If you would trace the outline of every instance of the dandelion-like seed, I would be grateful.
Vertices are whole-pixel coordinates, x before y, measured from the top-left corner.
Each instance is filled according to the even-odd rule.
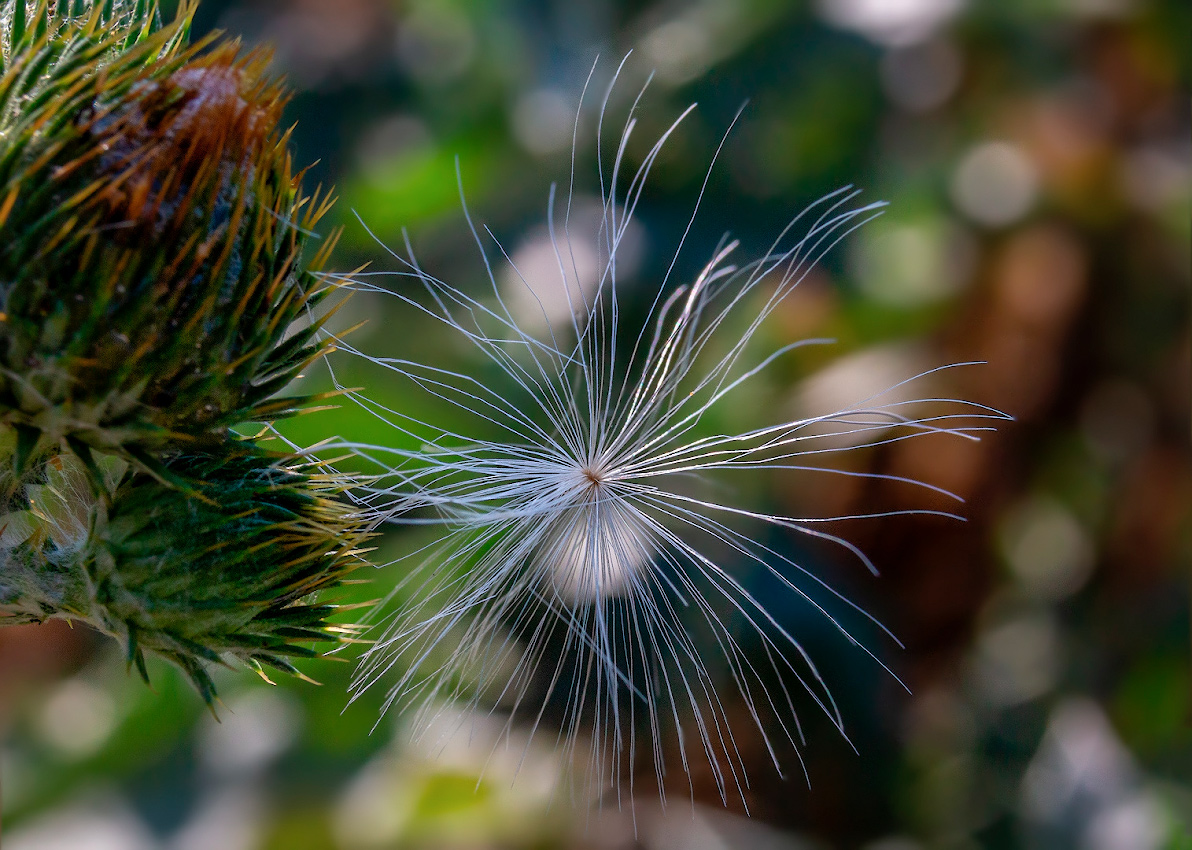
[[[552,186],[547,219],[557,267],[553,282],[527,281],[490,231],[478,229],[463,205],[492,293],[482,299],[432,276],[419,265],[407,236],[398,275],[421,284],[423,295],[374,283],[366,274],[345,285],[390,296],[467,341],[486,365],[474,375],[405,359],[370,356],[341,341],[342,350],[367,358],[407,386],[453,408],[452,423],[471,418],[477,430],[433,424],[349,390],[345,394],[392,429],[394,446],[350,444],[378,470],[357,492],[377,522],[435,527],[437,538],[405,559],[409,570],[394,594],[396,612],[365,656],[354,684],[358,692],[386,680],[387,706],[419,707],[423,723],[447,699],[492,705],[536,732],[548,724],[597,787],[633,786],[632,755],[645,746],[661,793],[670,752],[689,775],[694,759],[706,759],[723,798],[744,792],[745,766],[730,727],[725,685],[736,690],[776,763],[778,737],[797,749],[802,734],[795,712],[799,686],[843,734],[843,718],[799,637],[774,615],[772,601],[752,591],[745,574],[761,572],[855,641],[817,599],[834,592],[793,555],[750,535],[766,525],[838,544],[872,569],[868,557],[822,524],[851,517],[798,517],[765,512],[711,488],[747,471],[781,470],[894,479],[952,496],[928,483],[832,467],[834,453],[934,434],[970,440],[1004,414],[975,403],[950,399],[905,400],[905,388],[940,370],[924,373],[832,414],[773,422],[725,434],[707,420],[745,384],[795,349],[827,340],[792,341],[757,361],[750,344],[770,316],[832,246],[879,212],[882,203],[856,204],[858,192],[847,187],[822,198],[790,221],[761,258],[735,266],[738,243],[724,239],[693,282],[674,287],[670,277],[692,226],[704,189],[641,329],[626,334],[617,257],[654,162],[691,107],[663,133],[619,192],[635,120],[632,112],[600,177],[603,216],[597,239],[603,267],[595,286],[585,286],[574,259],[575,156],[569,189],[561,206]],[[517,315],[493,271],[499,255],[530,294],[556,286],[570,307],[568,322],[551,324],[544,305],[533,322]],[[605,94],[597,130],[597,148],[609,97]]]

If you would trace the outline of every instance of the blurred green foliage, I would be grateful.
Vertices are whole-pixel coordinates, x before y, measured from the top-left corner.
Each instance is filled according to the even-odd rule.
[[[675,777],[665,812],[647,798],[636,801],[636,839],[625,800],[592,814],[572,811],[545,733],[520,772],[494,757],[482,718],[471,757],[448,734],[411,743],[404,717],[380,715],[382,692],[369,691],[345,709],[350,662],[314,661],[303,670],[324,685],[282,682],[273,690],[237,672],[217,680],[229,706],[217,727],[173,671],[153,668],[154,693],[127,679],[120,661],[83,633],[0,634],[0,692],[6,848],[56,848],[81,823],[93,840],[116,828],[125,848],[660,847],[709,842],[831,848],[1188,848],[1192,787],[1188,566],[1192,563],[1192,460],[1189,455],[1190,128],[1186,97],[1192,8],[1180,1],[906,2],[904,18],[859,1],[655,3],[486,0],[475,2],[204,0],[196,23],[276,45],[276,66],[297,89],[290,106],[299,163],[318,160],[307,180],[339,186],[337,267],[396,270],[405,226],[424,269],[483,295],[489,285],[460,210],[455,159],[470,208],[515,253],[544,221],[549,181],[568,179],[573,113],[593,60],[601,58],[575,157],[581,192],[595,191],[594,108],[617,61],[634,49],[611,109],[604,154],[645,74],[657,68],[628,157],[635,163],[688,102],[701,103],[660,159],[638,214],[645,252],[633,278],[647,294],[665,272],[721,137],[743,100],[750,101],[717,160],[675,280],[690,279],[726,229],[756,254],[804,203],[849,182],[891,202],[890,213],[840,246],[762,333],[769,343],[822,334],[839,344],[778,365],[751,405],[786,404],[805,379],[855,353],[899,369],[912,359],[990,361],[958,379],[957,395],[1003,408],[1019,419],[966,455],[892,450],[857,458],[862,467],[923,478],[966,493],[967,525],[905,520],[841,529],[883,568],[880,579],[857,578],[854,567],[824,560],[824,574],[895,630],[907,650],[874,640],[875,652],[912,686],[911,696],[813,624],[799,624],[835,688],[859,754],[808,710],[807,774],[778,779],[755,739],[749,822],[723,811],[707,776]],[[340,318],[343,326],[369,320],[350,340],[373,354],[463,363],[467,352],[445,350],[434,324],[357,295]],[[394,439],[392,430],[348,405],[292,421],[286,435],[307,444],[337,433],[365,442]],[[802,490],[800,482],[777,481],[764,497],[781,503],[876,507],[901,504],[886,488]],[[417,419],[430,413],[350,360],[332,362],[340,380]],[[380,596],[402,572],[400,562],[346,592],[344,602]],[[417,549],[422,538],[394,534],[382,541],[378,564]],[[301,392],[329,387],[327,375],[312,369]]]

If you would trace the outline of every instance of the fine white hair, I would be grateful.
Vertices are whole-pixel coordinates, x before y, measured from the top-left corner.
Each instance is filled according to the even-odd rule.
[[[633,790],[628,757],[647,747],[661,794],[669,751],[690,776],[693,759],[706,759],[723,799],[745,793],[745,766],[730,726],[724,687],[735,689],[779,771],[779,738],[797,750],[803,738],[795,708],[797,683],[843,735],[844,721],[820,672],[794,632],[742,578],[752,570],[813,611],[885,668],[820,602],[827,595],[869,617],[792,555],[749,533],[766,525],[838,545],[873,571],[869,557],[824,524],[856,516],[790,516],[759,509],[745,496],[709,486],[746,471],[779,470],[902,481],[960,501],[959,497],[926,482],[831,466],[836,453],[928,436],[974,440],[1004,413],[956,398],[907,397],[953,363],[906,376],[885,389],[827,414],[761,423],[731,434],[709,425],[707,416],[778,359],[823,339],[794,340],[757,359],[751,345],[768,318],[839,240],[878,215],[883,203],[860,203],[858,190],[846,186],[813,202],[785,225],[761,257],[734,265],[739,243],[725,237],[693,280],[678,286],[671,281],[707,188],[707,176],[641,328],[624,329],[617,257],[653,165],[693,104],[664,131],[630,174],[626,157],[645,86],[638,92],[608,162],[600,144],[617,70],[601,102],[596,128],[602,217],[596,235],[600,272],[594,285],[581,279],[572,227],[580,120],[576,115],[570,180],[562,202],[551,186],[546,221],[556,266],[551,281],[527,281],[501,244],[468,210],[460,177],[460,201],[489,285],[483,297],[423,270],[406,235],[402,252],[388,251],[399,270],[355,275],[342,286],[391,299],[469,344],[481,366],[472,373],[402,358],[371,356],[341,338],[338,349],[384,370],[404,388],[454,409],[451,425],[429,422],[339,385],[345,397],[381,422],[393,439],[385,445],[338,440],[323,447],[349,449],[376,471],[360,479],[354,497],[377,523],[433,527],[434,540],[403,557],[407,573],[392,594],[378,639],[364,654],[353,688],[386,687],[386,708],[414,707],[414,723],[425,727],[447,700],[492,707],[537,733],[550,717],[562,749],[597,787]],[[521,280],[532,304],[549,284],[568,310],[532,316],[511,307],[508,280]],[[949,511],[904,509],[875,516]]]

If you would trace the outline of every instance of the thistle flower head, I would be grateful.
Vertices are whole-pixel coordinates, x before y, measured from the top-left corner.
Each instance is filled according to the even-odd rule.
[[[240,443],[218,451],[177,455],[164,462],[169,474],[200,483],[196,494],[172,487],[120,460],[104,464],[106,491],[97,496],[85,470],[74,455],[55,455],[45,460],[23,490],[24,502],[5,513],[0,541],[0,611],[6,622],[30,622],[55,617],[81,621],[121,641],[128,659],[147,680],[146,651],[173,661],[190,677],[208,704],[216,696],[207,666],[237,660],[263,672],[268,667],[299,675],[291,660],[315,656],[311,643],[350,640],[355,629],[329,622],[337,606],[315,601],[318,593],[338,586],[361,562],[355,550],[363,538],[362,521],[337,497],[346,482],[321,468],[298,464]]]
[[[843,733],[843,721],[818,670],[772,599],[756,591],[758,575],[859,644],[819,601],[832,590],[786,546],[765,543],[757,533],[766,524],[793,535],[834,542],[871,566],[869,559],[823,524],[844,517],[794,516],[763,509],[731,489],[734,479],[754,471],[804,473],[811,487],[817,475],[887,476],[832,465],[836,452],[921,437],[972,439],[1002,413],[960,399],[905,399],[905,386],[926,385],[935,369],[826,415],[798,419],[759,409],[754,426],[724,431],[724,411],[763,370],[817,340],[792,341],[758,358],[752,344],[771,315],[829,249],[880,211],[847,187],[818,200],[788,223],[761,257],[736,264],[739,245],[725,238],[693,280],[676,286],[671,278],[691,222],[640,326],[626,327],[627,306],[619,278],[618,256],[651,168],[682,117],[649,149],[627,181],[622,180],[635,121],[632,115],[599,172],[603,215],[596,246],[602,272],[593,288],[581,280],[571,223],[575,178],[560,205],[552,188],[547,216],[556,269],[549,280],[527,280],[496,239],[468,221],[492,291],[485,297],[438,279],[420,266],[407,241],[396,285],[358,284],[356,288],[385,293],[471,346],[480,363],[475,375],[397,357],[372,357],[345,345],[344,349],[381,367],[406,390],[455,409],[446,425],[427,421],[354,392],[348,396],[391,430],[392,444],[353,446],[377,470],[359,496],[378,520],[437,528],[438,538],[407,558],[409,573],[396,590],[396,612],[363,660],[355,687],[388,687],[388,705],[421,705],[424,715],[448,697],[497,707],[512,722],[555,724],[568,751],[583,758],[594,785],[617,784],[639,746],[651,754],[659,790],[671,758],[689,773],[694,759],[706,759],[724,797],[743,787],[745,766],[731,730],[726,685],[736,690],[776,763],[778,738],[798,744],[795,691],[801,687]],[[566,322],[552,325],[544,305],[538,318],[518,316],[492,268],[500,260],[535,301],[551,285],[570,308]]]
[[[176,21],[161,27],[156,0],[0,0],[0,625],[60,617],[84,622],[122,642],[129,660],[146,678],[145,653],[155,653],[182,667],[209,705],[215,697],[208,665],[233,660],[297,673],[290,659],[315,655],[311,642],[350,640],[354,629],[331,624],[336,605],[315,599],[357,566],[362,521],[340,497],[345,483],[312,462],[268,452],[230,429],[237,423],[271,421],[310,400],[276,396],[324,348],[309,312],[329,290],[314,275],[335,241],[329,238],[312,258],[303,258],[305,241],[329,202],[302,195],[279,122],[286,95],[264,75],[267,56],[212,37],[187,48],[192,3],[184,1]]]
[[[334,240],[302,264],[306,237],[325,209],[327,201],[302,195],[278,121],[285,96],[264,74],[265,54],[242,54],[234,43],[185,45],[190,13],[186,6],[173,24],[154,31],[157,4],[92,3],[82,15],[23,0],[4,0],[4,71],[0,81],[0,358],[0,420],[21,434],[17,465],[64,441],[77,452],[115,451],[159,472],[148,450],[177,440],[210,441],[238,422],[273,419],[294,410],[303,400],[273,398],[320,350],[313,327],[293,333],[290,325],[326,293],[314,276]]]

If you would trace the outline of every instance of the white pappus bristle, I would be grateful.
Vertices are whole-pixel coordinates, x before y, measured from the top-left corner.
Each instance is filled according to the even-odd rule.
[[[355,496],[378,522],[436,527],[435,541],[406,557],[408,569],[376,643],[365,653],[354,687],[387,687],[388,703],[434,714],[447,699],[482,705],[543,735],[547,726],[593,787],[633,790],[629,760],[638,749],[651,758],[660,793],[670,757],[688,774],[694,759],[706,759],[723,798],[742,794],[748,778],[729,723],[727,687],[752,719],[779,770],[776,736],[797,749],[801,737],[792,690],[773,682],[798,683],[843,734],[843,718],[798,636],[745,584],[742,571],[761,571],[860,646],[816,599],[827,593],[852,606],[792,555],[756,539],[766,524],[840,545],[871,569],[869,558],[823,523],[852,517],[785,516],[759,510],[746,495],[702,485],[757,470],[899,478],[832,468],[833,453],[931,435],[971,440],[1006,415],[980,404],[947,398],[906,399],[905,388],[923,386],[934,368],[826,416],[759,422],[747,431],[719,433],[706,416],[779,358],[822,339],[793,341],[758,359],[749,344],[772,313],[830,248],[880,212],[881,203],[859,204],[858,191],[845,187],[813,203],[785,225],[764,256],[736,265],[737,242],[724,239],[694,281],[674,286],[667,271],[641,328],[624,329],[617,261],[652,166],[690,108],[653,145],[626,182],[622,173],[643,87],[608,160],[599,165],[602,213],[594,247],[601,264],[594,282],[581,273],[572,213],[576,199],[574,154],[571,182],[561,203],[551,188],[547,222],[555,263],[552,280],[528,280],[496,239],[463,208],[491,290],[483,297],[439,279],[419,266],[407,236],[398,271],[359,275],[342,285],[395,299],[470,344],[480,366],[471,374],[404,359],[371,356],[339,339],[340,351],[372,361],[405,387],[455,409],[451,421],[475,421],[475,432],[424,421],[351,390],[345,395],[392,429],[393,446],[340,441],[378,470],[361,481]],[[703,194],[702,188],[675,254],[684,247]],[[510,290],[499,279],[524,285],[515,310]],[[563,323],[544,297],[552,286],[551,304],[568,304]],[[912,484],[959,499],[929,483]]]

